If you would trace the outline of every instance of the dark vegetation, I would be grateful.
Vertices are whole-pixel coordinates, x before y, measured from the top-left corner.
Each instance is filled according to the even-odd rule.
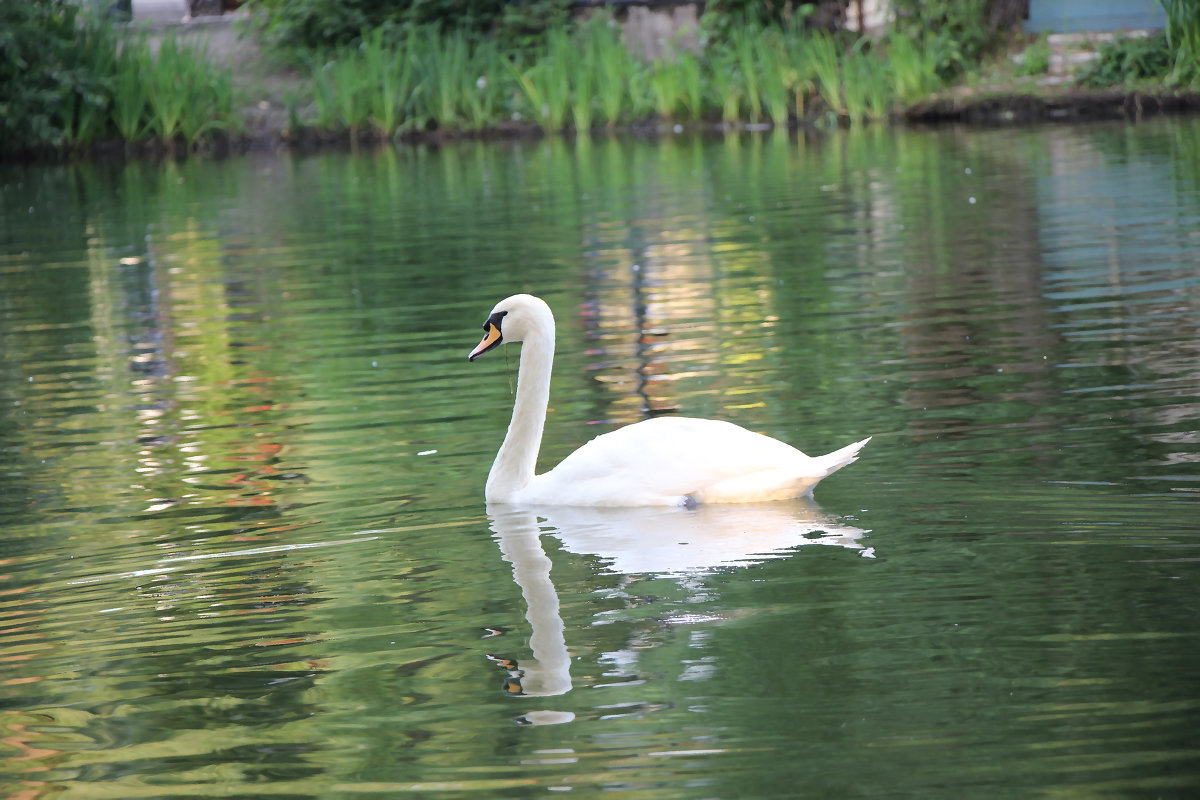
[[[114,140],[129,142],[155,140],[167,148],[195,146],[203,138],[235,129],[232,77],[227,70],[212,70],[202,54],[183,49],[170,37],[154,53],[144,37],[130,36],[109,21],[84,14],[72,0],[33,0],[0,3],[0,154],[83,148]]]

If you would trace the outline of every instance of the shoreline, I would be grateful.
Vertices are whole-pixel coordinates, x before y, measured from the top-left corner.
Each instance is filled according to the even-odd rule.
[[[907,107],[902,114],[905,122],[919,124],[964,124],[985,127],[999,127],[1009,124],[1076,122],[1124,119],[1135,122],[1149,117],[1183,115],[1200,112],[1200,90],[1177,91],[1165,88],[1150,90],[1144,88],[1130,89],[1113,88],[1095,89],[1067,87],[1044,92],[990,90],[975,92],[966,96],[943,93]]]
[[[549,134],[534,122],[511,122],[478,130],[442,129],[408,130],[388,138],[369,131],[330,131],[296,124],[295,107],[289,108],[287,99],[296,97],[306,80],[300,73],[266,55],[250,28],[251,16],[241,11],[225,15],[177,21],[153,20],[129,23],[129,34],[147,36],[154,48],[167,36],[175,36],[183,44],[199,47],[213,64],[231,66],[239,99],[240,132],[216,134],[193,148],[182,142],[109,140],[78,148],[33,148],[0,156],[0,163],[15,161],[62,162],[79,160],[170,159],[195,156],[220,158],[251,152],[290,151],[304,153],[339,149],[422,144],[437,145],[459,141],[531,141],[553,136],[575,139],[579,134],[571,129]],[[959,125],[978,127],[1071,123],[1122,119],[1134,122],[1157,116],[1183,116],[1200,113],[1200,89],[1175,90],[1164,86],[1085,88],[1062,82],[1042,86],[1031,80],[1009,81],[971,87],[961,86],[944,89],[893,113],[886,119],[862,124],[893,127]],[[731,124],[717,121],[677,123],[654,116],[631,124],[593,128],[590,136],[670,137],[676,135],[709,135],[776,130],[772,123]],[[819,134],[847,126],[845,122],[825,113],[789,121],[785,131]]]
[[[1125,120],[1134,123],[1161,116],[1187,116],[1200,113],[1200,91],[1085,89],[1071,89],[1042,95],[1026,92],[991,92],[968,96],[939,95],[914,104],[884,121],[865,123],[863,127],[921,128],[960,125],[983,128]],[[578,139],[578,132],[570,128],[558,133],[547,133],[535,123],[518,123],[477,130],[440,130],[408,131],[386,139],[368,131],[326,131],[308,127],[293,131],[284,126],[265,124],[260,118],[252,133],[219,134],[193,148],[181,142],[110,140],[79,149],[33,149],[0,157],[0,162],[57,163],[85,160],[175,159],[193,156],[222,158],[251,153],[288,151],[301,154],[350,149],[424,145],[436,146],[465,141],[535,141],[555,136],[567,139]],[[593,128],[588,137],[601,139],[612,137],[667,138],[674,136],[773,132],[777,127],[770,123],[732,125],[720,122],[679,124],[650,119],[637,124]],[[785,132],[819,135],[848,127],[844,124],[821,125],[818,118],[788,124]]]

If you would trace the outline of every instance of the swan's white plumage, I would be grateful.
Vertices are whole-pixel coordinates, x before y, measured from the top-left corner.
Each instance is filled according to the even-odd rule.
[[[724,421],[679,417],[653,418],[598,436],[567,456],[557,467],[541,475],[533,474],[548,402],[554,343],[554,319],[547,304],[531,295],[514,295],[497,304],[485,325],[486,337],[470,356],[472,360],[500,342],[523,341],[523,346],[512,422],[489,475],[485,494],[488,502],[570,506],[653,506],[701,503],[743,503],[781,500],[808,495],[821,479],[853,461],[869,437],[822,457],[810,457],[788,444]]]

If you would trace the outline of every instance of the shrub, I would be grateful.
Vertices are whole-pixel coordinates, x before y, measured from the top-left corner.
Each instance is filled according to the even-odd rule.
[[[497,33],[503,46],[526,50],[543,40],[547,30],[566,22],[569,0],[528,0],[514,3],[507,0],[252,0],[253,6],[264,14],[266,41],[280,47],[324,51],[357,42],[364,32],[385,25],[428,27],[433,26],[477,35]]]
[[[228,128],[233,117],[232,74],[227,70],[214,69],[201,53],[181,47],[169,36],[154,56],[144,38],[121,34],[109,21],[81,13],[73,0],[31,0],[18,3],[0,2],[0,153],[80,147],[116,137],[132,142],[152,135],[164,140],[182,139],[192,145],[214,130]]]
[[[1164,33],[1146,37],[1122,37],[1103,43],[1099,51],[1099,57],[1080,77],[1078,82],[1083,86],[1104,87],[1120,85],[1139,80],[1163,78],[1172,70],[1173,58]]]
[[[114,38],[96,27],[80,40],[79,8],[70,0],[28,0],[24,2],[0,2],[0,152],[44,146],[61,146],[67,143],[72,129],[77,127],[84,116],[94,114],[107,97],[106,74],[95,69],[95,59],[114,50]]]
[[[937,54],[937,70],[942,79],[950,79],[963,71],[968,64],[974,63],[993,42],[994,32],[991,27],[987,0],[893,0],[895,19],[893,31],[907,37]]]
[[[1051,48],[1046,36],[1041,36],[1026,47],[1021,56],[1017,71],[1020,76],[1033,76],[1042,75],[1048,72],[1050,65]]]
[[[547,40],[550,31],[567,28],[570,23],[570,10],[571,0],[525,0],[525,2],[513,2],[505,4],[499,18],[494,21],[494,34],[496,42],[501,50],[527,56],[539,50]]]
[[[802,22],[817,10],[818,3],[797,3],[792,0],[707,0],[701,22],[708,38],[719,42],[728,39],[738,30],[747,27],[790,27]],[[825,5],[832,5],[826,0]]]

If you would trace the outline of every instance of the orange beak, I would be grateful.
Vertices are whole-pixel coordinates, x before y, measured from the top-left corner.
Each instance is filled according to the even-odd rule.
[[[488,323],[485,335],[479,344],[472,351],[468,357],[468,361],[473,361],[479,356],[498,345],[502,340],[501,330],[495,325]]]

